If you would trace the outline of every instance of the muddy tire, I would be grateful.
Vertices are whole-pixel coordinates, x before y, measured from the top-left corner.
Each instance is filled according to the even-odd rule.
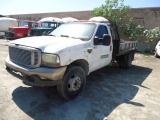
[[[118,57],[117,62],[120,68],[124,68],[127,69],[131,67],[133,59],[134,59],[134,52],[129,52],[131,53],[128,53],[124,55]]]
[[[124,61],[125,55],[122,55],[117,58],[117,62],[120,68],[124,68]]]
[[[68,100],[73,99],[78,96],[81,91],[82,91],[84,87],[86,82],[86,78],[84,70],[80,67],[76,66],[73,66],[69,68],[68,69],[66,72],[61,84],[57,85],[57,88],[58,92],[63,98]]]
[[[123,68],[124,62],[122,61],[118,61],[118,64],[120,68]]]
[[[125,55],[124,62],[124,68],[127,69],[131,67],[133,59],[133,54],[129,53]]]

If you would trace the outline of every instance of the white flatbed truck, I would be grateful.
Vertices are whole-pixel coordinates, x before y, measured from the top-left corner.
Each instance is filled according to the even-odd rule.
[[[125,41],[121,42],[119,38],[118,32],[116,26],[110,24],[108,20],[98,21],[98,23],[94,17],[92,20],[84,22],[73,22],[62,25],[56,29],[47,36],[34,37],[24,38],[16,40],[10,42],[9,47],[9,55],[6,59],[5,64],[6,64],[6,68],[10,73],[14,71],[20,73],[24,77],[23,82],[28,85],[44,87],[42,86],[53,86],[57,85],[57,89],[60,95],[66,99],[72,99],[76,97],[83,89],[85,85],[86,81],[86,76],[92,72],[105,66],[109,65],[112,60],[117,61],[120,67],[129,68],[134,58],[134,53],[136,49],[137,42],[133,41]]]

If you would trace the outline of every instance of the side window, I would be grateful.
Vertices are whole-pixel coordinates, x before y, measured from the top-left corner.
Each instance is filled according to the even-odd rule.
[[[104,38],[103,37],[104,34],[108,34],[108,31],[106,27],[107,26],[101,25],[98,27],[95,37],[96,36],[100,38]]]

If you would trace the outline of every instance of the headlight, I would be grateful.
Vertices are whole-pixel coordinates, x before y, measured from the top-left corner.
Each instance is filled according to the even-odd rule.
[[[23,36],[23,34],[21,33],[17,33],[17,36]]]
[[[60,67],[60,59],[57,55],[45,53],[42,53],[42,66],[53,67]]]

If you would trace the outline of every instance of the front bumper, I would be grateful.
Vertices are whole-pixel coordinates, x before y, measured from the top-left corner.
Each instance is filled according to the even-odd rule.
[[[45,86],[53,86],[58,84],[62,81],[64,74],[66,70],[66,66],[64,67],[57,68],[53,68],[41,67],[33,69],[29,68],[19,65],[16,64],[11,61],[10,61],[9,57],[7,57],[5,62],[7,69],[11,71],[20,72],[24,78],[23,81],[23,82],[29,84],[27,85],[38,86],[42,87]]]
[[[5,38],[9,40],[10,39],[15,39],[14,32],[8,32],[10,31],[6,32],[5,37]]]

